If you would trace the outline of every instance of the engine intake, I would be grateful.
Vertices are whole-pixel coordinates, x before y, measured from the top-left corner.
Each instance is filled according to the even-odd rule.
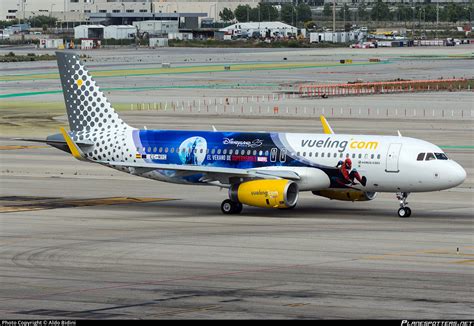
[[[332,199],[344,201],[368,201],[372,200],[376,198],[377,194],[376,192],[364,192],[364,191],[349,189],[351,190],[329,190],[313,191],[312,194],[328,198],[332,200]]]
[[[299,193],[298,185],[295,182],[283,179],[271,180],[263,179],[265,180],[255,180],[233,185],[229,190],[229,198],[234,201],[251,206],[273,208],[287,208],[295,206],[297,202]]]

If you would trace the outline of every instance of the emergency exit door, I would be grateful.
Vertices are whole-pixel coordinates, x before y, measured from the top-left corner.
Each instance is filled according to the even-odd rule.
[[[386,160],[386,167],[385,171],[387,172],[394,173],[398,173],[399,171],[399,158],[402,146],[402,144],[390,144],[387,155]]]

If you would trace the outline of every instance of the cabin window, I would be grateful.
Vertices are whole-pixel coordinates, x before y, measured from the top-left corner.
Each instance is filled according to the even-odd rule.
[[[360,153],[358,156],[359,160],[360,159],[362,158],[362,154]]]
[[[277,156],[277,148],[272,148],[270,153],[271,153],[270,157],[270,161],[272,162],[276,162]]]
[[[171,153],[174,153],[174,148],[173,146],[170,150]]]
[[[286,149],[282,149],[280,152],[280,160],[281,162],[285,162],[286,160]]]
[[[334,153],[333,157],[336,158],[337,158],[337,153]]]
[[[377,159],[380,159],[381,157],[381,155],[379,153],[377,156]]]
[[[423,161],[425,156],[425,153],[419,153],[417,157],[417,161]]]
[[[154,147],[153,149],[153,153],[156,153],[157,151],[157,147]]]
[[[312,152],[310,152],[308,153],[309,157],[312,157]]]
[[[434,154],[432,153],[427,153],[425,159],[426,161],[435,160],[436,160],[436,158]]]
[[[217,149],[217,154],[220,155],[221,153],[221,149]]]
[[[371,154],[371,159],[374,159],[375,155],[373,154]]]
[[[353,160],[354,159],[356,158],[356,154],[354,152],[352,155]]]
[[[448,156],[447,158],[446,154],[442,153],[434,153],[437,159],[440,160],[448,160]]]
[[[152,149],[153,148],[149,147],[148,148],[147,152],[150,153],[151,153]]]
[[[232,155],[233,153],[233,149],[230,149],[229,151],[229,155]]]
[[[315,153],[314,157],[318,157],[319,156],[319,152],[315,152]]]
[[[268,156],[269,155],[269,151],[267,149],[264,154],[266,156]]]
[[[324,152],[322,152],[321,155],[322,159],[324,156]]]
[[[227,149],[224,149],[222,152],[222,154],[226,155],[227,153]]]
[[[212,155],[215,154],[216,150],[214,149],[212,149],[211,152]]]
[[[162,147],[159,147],[159,153],[162,153],[163,149]]]

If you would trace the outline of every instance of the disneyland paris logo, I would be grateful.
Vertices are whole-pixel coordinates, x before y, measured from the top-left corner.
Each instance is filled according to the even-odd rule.
[[[263,145],[263,140],[257,139],[256,139],[252,141],[243,141],[235,140],[232,138],[224,138],[223,140],[223,144],[226,145],[233,145],[239,147],[243,147],[254,148],[259,147]]]

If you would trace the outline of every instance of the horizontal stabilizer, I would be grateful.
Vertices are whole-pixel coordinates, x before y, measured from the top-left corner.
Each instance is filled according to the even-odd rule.
[[[71,153],[76,159],[80,160],[85,161],[85,156],[81,149],[78,145],[70,136],[62,126],[60,130],[64,138]]]
[[[44,139],[26,138],[12,138],[12,140],[18,141],[35,142],[51,144],[55,144],[60,145],[67,144],[66,140],[60,140],[54,139],[56,140],[48,139]],[[93,142],[83,141],[79,142],[75,142],[78,146],[83,147],[89,146],[93,146]]]

